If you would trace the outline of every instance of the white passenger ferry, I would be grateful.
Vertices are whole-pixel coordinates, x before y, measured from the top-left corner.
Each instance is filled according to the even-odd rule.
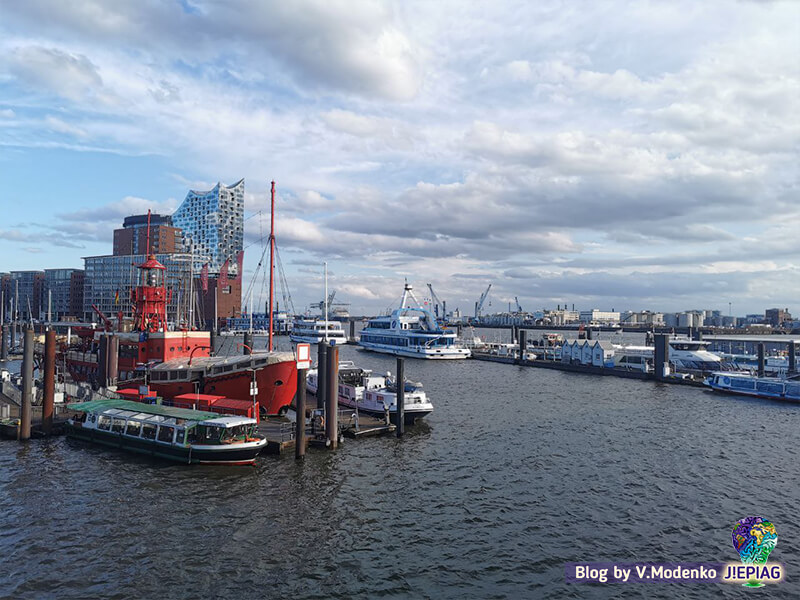
[[[669,360],[678,371],[705,373],[723,370],[723,363],[720,355],[708,351],[709,342],[699,341],[681,338],[669,339]],[[615,366],[632,368],[638,370],[646,371],[652,368],[654,346],[627,346],[614,344],[614,355]]]
[[[470,350],[456,342],[456,332],[441,328],[431,312],[421,307],[413,293],[412,286],[406,283],[399,309],[393,311],[390,316],[382,316],[369,320],[365,328],[360,333],[359,345],[365,349],[383,353],[409,357],[431,359],[465,359],[471,355]],[[409,297],[417,306],[406,306]]]
[[[359,368],[351,361],[340,361],[338,373],[338,404],[382,419],[388,409],[391,422],[397,424],[397,383],[390,373],[383,375],[374,374],[371,370]],[[404,423],[409,425],[431,413],[434,409],[422,388],[422,384],[404,381]],[[310,369],[307,375],[307,389],[309,393],[316,395],[318,384],[318,369]]]
[[[322,341],[333,342],[338,345],[347,343],[348,338],[342,327],[342,323],[338,321],[311,319],[302,319],[295,321],[290,333],[290,339],[294,342],[302,342],[315,344]]]
[[[752,396],[800,403],[800,379],[783,379],[772,377],[757,377],[746,373],[726,372],[716,372],[706,379],[705,383],[715,391],[732,394]]]

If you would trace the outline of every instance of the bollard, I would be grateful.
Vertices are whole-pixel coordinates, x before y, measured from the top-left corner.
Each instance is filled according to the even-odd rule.
[[[22,397],[21,416],[19,430],[19,440],[29,440],[31,432],[31,405],[33,386],[33,365],[34,343],[34,333],[32,328],[26,328],[24,332],[24,345],[22,370],[23,384]]]
[[[45,434],[49,434],[52,428],[54,405],[55,383],[56,351],[56,342],[55,331],[51,329],[45,333],[45,349],[44,362],[43,385],[42,422],[42,430]]]
[[[404,435],[405,416],[404,407],[404,359],[398,356],[396,364],[397,373],[396,374],[396,432],[398,439]]]
[[[326,404],[326,387],[328,367],[327,366],[327,344],[324,342],[318,342],[318,349],[317,382],[317,389],[316,393],[317,399],[317,409],[325,408]]]
[[[0,361],[6,361],[8,357],[8,340],[9,330],[8,326],[4,324],[2,327],[2,339],[0,342]]]
[[[797,371],[796,358],[796,346],[794,342],[789,342],[789,352],[788,359],[789,363],[788,368],[788,373],[792,374]]]
[[[243,342],[243,355],[250,355],[253,347],[253,335],[248,332],[245,332]]]
[[[304,458],[306,446],[305,424],[306,414],[306,383],[307,369],[297,369],[297,387],[295,407],[296,411],[295,451],[295,458],[300,459]]]
[[[759,378],[764,377],[765,373],[765,345],[763,342],[757,344],[758,358],[758,369],[757,374]]]
[[[527,342],[526,335],[527,334],[526,330],[520,329],[519,334],[519,364],[523,364],[526,359]]]
[[[338,347],[334,345],[328,348],[327,354],[328,370],[327,385],[326,436],[330,442],[330,448],[334,450],[338,447]]]

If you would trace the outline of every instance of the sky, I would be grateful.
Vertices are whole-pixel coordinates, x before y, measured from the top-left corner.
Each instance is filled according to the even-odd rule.
[[[269,181],[277,185],[276,238],[289,292],[297,312],[323,297],[323,262],[328,262],[329,286],[354,314],[376,314],[399,302],[405,278],[425,297],[429,282],[449,307],[471,315],[476,299],[492,283],[484,313],[505,310],[517,298],[525,311],[573,304],[579,309],[672,311],[712,308],[740,315],[780,306],[800,313],[800,204],[798,179],[800,118],[800,2],[740,1],[466,1],[262,0],[74,0],[70,2],[0,0],[0,271],[84,266],[81,257],[111,254],[112,232],[128,214],[174,211],[189,191],[246,180],[245,280],[253,281],[269,226]],[[264,287],[261,274],[254,285],[257,295]]]

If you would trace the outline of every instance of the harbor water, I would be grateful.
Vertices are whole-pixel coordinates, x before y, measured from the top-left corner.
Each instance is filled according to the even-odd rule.
[[[775,523],[780,541],[770,559],[785,564],[787,580],[756,592],[763,597],[800,597],[800,490],[797,483],[800,407],[771,401],[715,395],[701,389],[476,361],[406,361],[406,377],[423,382],[436,411],[399,440],[393,437],[348,440],[336,453],[311,449],[303,462],[290,455],[260,458],[256,467],[186,467],[107,450],[63,438],[0,443],[0,598],[476,598],[741,598],[741,586],[712,583],[566,584],[563,578],[565,562],[737,562],[730,534],[737,519],[760,514]],[[341,357],[378,371],[394,370],[394,358],[342,346]]]

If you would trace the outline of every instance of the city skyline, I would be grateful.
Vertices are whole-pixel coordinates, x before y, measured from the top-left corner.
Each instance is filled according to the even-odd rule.
[[[571,303],[582,309],[673,311],[711,308],[739,316],[792,305],[800,290],[797,125],[800,41],[796,35],[800,5],[790,2],[567,5],[334,2],[264,3],[260,2],[86,3],[73,6],[32,0],[0,6],[0,83],[0,168],[4,176],[1,272],[84,267],[81,257],[111,254],[112,233],[127,216],[153,211],[172,215],[190,189],[207,190],[245,178],[245,281],[252,277],[269,224],[269,180],[278,182],[277,240],[297,310],[323,297],[322,261],[328,261],[331,288],[358,313],[378,312],[400,297],[405,277],[421,291],[429,281],[449,306],[467,313],[490,282],[492,308],[503,309],[517,296],[526,311]]]

